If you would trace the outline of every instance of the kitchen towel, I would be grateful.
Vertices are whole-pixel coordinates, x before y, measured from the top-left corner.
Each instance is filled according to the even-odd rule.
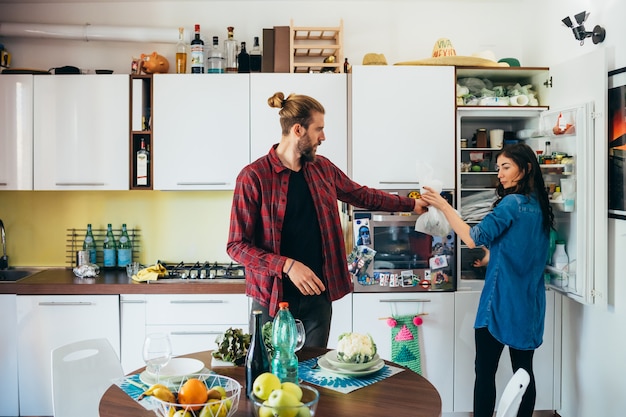
[[[383,368],[376,372],[367,376],[359,377],[354,377],[337,374],[315,366],[318,361],[322,356],[306,360],[299,363],[298,373],[300,378],[309,383],[346,394],[356,390],[373,384],[403,371],[405,369],[387,364],[385,364]]]

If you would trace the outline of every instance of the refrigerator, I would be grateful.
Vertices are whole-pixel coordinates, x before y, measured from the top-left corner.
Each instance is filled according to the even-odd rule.
[[[607,99],[607,78],[605,49],[599,49],[572,60],[551,66],[546,80],[544,75],[533,84],[541,88],[542,104],[538,107],[479,109],[465,108],[458,111],[457,125],[463,134],[478,127],[507,127],[511,130],[523,130],[527,133],[522,140],[536,151],[544,151],[548,142],[552,155],[559,156],[541,164],[544,181],[551,191],[562,188],[560,196],[550,201],[555,217],[556,239],[563,241],[568,259],[564,264],[553,265],[547,253],[545,273],[547,287],[584,304],[607,305],[608,259],[607,247],[608,201],[608,148],[606,115]],[[487,195],[496,198],[493,189],[498,182],[496,169],[490,165],[485,173],[461,172],[459,176],[461,211],[468,207],[467,202],[473,197]],[[480,290],[484,282],[484,271],[473,272],[468,266],[475,255],[461,245],[457,290]],[[477,178],[481,181],[488,177],[491,186],[477,194],[483,184],[470,182]],[[490,163],[494,165],[497,151],[493,151]],[[460,149],[458,156],[463,157],[469,149]]]

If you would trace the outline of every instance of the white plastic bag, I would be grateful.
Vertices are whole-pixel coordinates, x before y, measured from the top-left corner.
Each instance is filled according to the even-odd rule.
[[[445,237],[451,233],[452,229],[444,214],[438,209],[431,206],[427,206],[428,211],[418,217],[415,226],[415,231],[434,236]],[[429,178],[420,181],[422,185],[420,192],[423,194],[427,192],[423,187],[427,186],[434,190],[433,192],[441,193],[443,185],[441,181]]]

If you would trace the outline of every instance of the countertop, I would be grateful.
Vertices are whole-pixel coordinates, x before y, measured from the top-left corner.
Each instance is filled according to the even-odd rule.
[[[224,294],[245,294],[245,280],[239,279],[208,279],[202,282],[192,281],[169,283],[141,283],[135,282],[128,278],[125,271],[117,270],[100,272],[99,276],[92,278],[77,278],[70,268],[48,268],[15,282],[0,283],[0,294],[37,295],[78,295],[83,294],[90,295],[123,294],[187,294],[191,293]]]

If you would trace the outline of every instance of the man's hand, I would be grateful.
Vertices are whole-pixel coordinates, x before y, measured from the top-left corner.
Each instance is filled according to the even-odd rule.
[[[294,260],[294,263],[289,272],[288,277],[303,295],[319,295],[326,289],[323,283],[308,266],[298,261]]]
[[[428,210],[427,208],[428,204],[420,198],[416,198],[415,201],[414,212],[418,214],[423,214],[427,212]]]

